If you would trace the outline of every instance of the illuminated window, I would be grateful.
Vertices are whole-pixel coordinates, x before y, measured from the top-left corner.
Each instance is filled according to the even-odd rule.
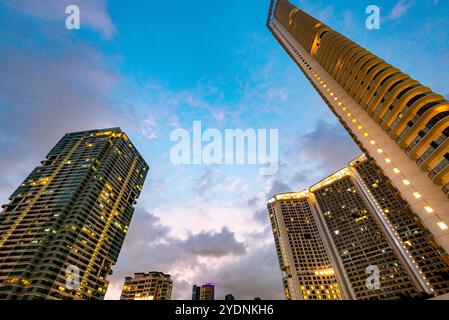
[[[384,151],[380,148],[376,150],[378,151],[377,152],[380,154],[384,153],[382,152]]]
[[[402,181],[404,185],[409,186],[410,185],[410,181],[409,181],[406,179],[405,179]]]
[[[442,222],[438,222],[438,226],[439,226],[441,230],[447,230],[449,229],[447,225],[445,224],[447,223]]]
[[[397,168],[394,168],[393,171],[397,174],[401,173],[399,172],[401,171]]]
[[[422,197],[420,193],[417,192],[413,193],[413,194],[416,199],[420,199]]]
[[[387,163],[391,163],[391,159],[389,158],[385,158],[385,162]]]
[[[372,145],[374,145],[376,142],[373,140],[371,140],[370,143]]]
[[[428,206],[424,208],[428,213],[433,213],[434,211],[432,207]]]

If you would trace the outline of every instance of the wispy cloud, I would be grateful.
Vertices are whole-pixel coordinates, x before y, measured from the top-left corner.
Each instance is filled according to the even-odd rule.
[[[389,15],[388,15],[386,20],[398,20],[406,15],[413,4],[411,1],[407,0],[400,0],[400,1],[396,3]]]

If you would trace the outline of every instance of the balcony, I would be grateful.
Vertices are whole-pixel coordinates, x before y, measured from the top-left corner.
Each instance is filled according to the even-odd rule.
[[[444,191],[449,197],[449,183],[445,185],[443,189],[443,193]]]

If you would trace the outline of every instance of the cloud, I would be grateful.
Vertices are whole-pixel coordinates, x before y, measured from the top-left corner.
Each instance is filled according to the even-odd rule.
[[[236,241],[233,233],[224,227],[220,233],[210,232],[203,232],[197,235],[192,235],[186,240],[182,242],[182,248],[187,252],[194,256],[217,257],[225,256],[229,254],[242,255],[246,253],[244,245]]]
[[[308,178],[306,173],[304,172],[298,171],[300,172],[296,172],[291,179],[290,184],[292,184],[296,186],[306,183]]]
[[[192,278],[201,270],[208,270],[224,258],[228,256],[236,257],[244,255],[246,251],[244,244],[236,240],[234,233],[224,226],[219,232],[211,231],[204,231],[197,234],[190,234],[184,239],[177,238],[170,235],[170,228],[162,224],[158,217],[141,209],[135,213],[117,265],[114,274],[110,278],[111,285],[107,295],[107,299],[119,299],[121,287],[125,277],[138,272],[159,271],[173,275],[174,285],[177,294],[175,298],[186,298],[187,291],[189,291],[189,282],[193,286]]]
[[[22,0],[18,1],[14,0],[3,0],[3,2],[15,11],[32,16],[38,19],[49,22],[58,22],[61,28],[65,28],[65,21],[69,15],[65,14],[67,6],[74,4],[78,6],[80,10],[81,29],[85,26],[102,34],[105,38],[109,39],[115,34],[115,27],[107,11],[107,0],[79,0],[75,1],[69,0]]]
[[[280,269],[274,245],[270,244],[263,247],[256,251],[252,252],[235,262],[225,265],[205,276],[215,281],[217,285],[216,290],[216,299],[223,300],[226,294],[231,293],[236,299],[245,300],[251,300],[256,297],[260,297],[265,300],[281,300],[285,299],[283,292],[281,273],[276,271]]]
[[[0,194],[3,199],[11,192],[11,188],[19,184],[19,178],[23,178],[44,157],[43,153],[49,150],[66,132],[115,126],[120,118],[108,97],[113,88],[121,81],[121,75],[108,68],[108,58],[88,43],[79,41],[64,29],[53,29],[42,23],[32,23],[20,16],[2,10],[0,18],[8,28],[2,32],[2,47],[0,57],[0,67],[3,75],[0,79],[0,141],[0,166],[9,168],[8,172],[0,177]],[[25,4],[16,0],[10,4],[25,9]],[[30,3],[30,11],[39,5]],[[30,34],[23,30],[33,30]]]
[[[407,14],[412,5],[411,1],[405,0],[400,0],[393,8],[389,15],[388,14],[387,20],[397,20],[401,18]]]
[[[361,154],[360,150],[352,140],[342,126],[337,122],[332,124],[321,120],[317,124],[316,129],[309,133],[299,137],[296,149],[297,159],[298,163],[306,164],[314,170],[307,171],[308,179],[312,176],[309,174],[313,171],[322,175],[328,175],[346,166],[352,159]],[[299,173],[304,177],[306,174],[303,170]],[[318,179],[324,178],[324,176]]]
[[[279,180],[275,179],[272,184],[271,188],[268,193],[269,197],[271,197],[277,194],[289,192],[293,191],[292,190],[292,188],[290,186],[283,182]]]
[[[355,23],[354,20],[354,15],[352,11],[345,10],[347,11],[343,11],[342,16],[343,14],[343,23],[346,29],[347,27],[348,29],[353,27]]]

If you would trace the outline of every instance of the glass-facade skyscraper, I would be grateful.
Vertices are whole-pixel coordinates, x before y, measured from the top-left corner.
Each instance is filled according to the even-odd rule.
[[[126,135],[118,128],[103,130],[96,130],[66,134],[55,146],[10,197],[10,202],[3,206],[0,223],[0,299],[103,299],[108,287],[108,276],[117,260],[133,215],[135,202],[141,192],[149,167]]]

